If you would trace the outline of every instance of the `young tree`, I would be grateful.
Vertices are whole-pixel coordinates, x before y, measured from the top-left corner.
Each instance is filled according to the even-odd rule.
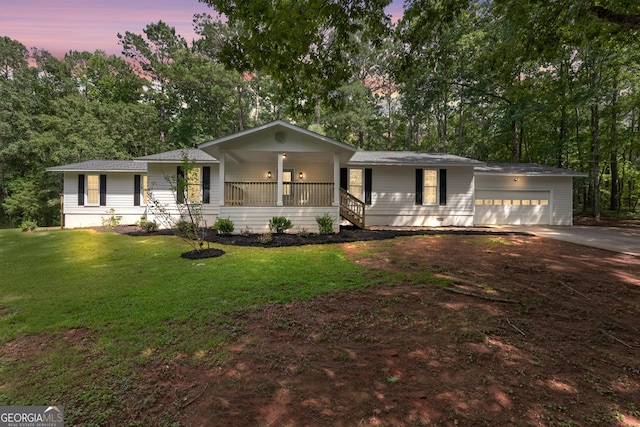
[[[184,151],[181,166],[177,175],[165,176],[166,181],[170,184],[170,190],[174,196],[174,201],[178,212],[174,212],[172,207],[160,201],[151,189],[147,192],[148,210],[163,228],[171,229],[197,252],[202,251],[208,243],[204,231],[206,227],[202,211],[202,197],[200,181],[200,168],[196,167],[194,161],[189,159],[187,151]]]

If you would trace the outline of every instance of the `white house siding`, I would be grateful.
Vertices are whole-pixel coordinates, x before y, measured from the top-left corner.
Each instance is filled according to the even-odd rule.
[[[274,217],[283,216],[290,220],[294,226],[291,232],[299,232],[304,230],[315,233],[319,232],[316,217],[322,216],[327,213],[334,219],[334,232],[339,232],[339,207],[270,207],[252,208],[225,206],[220,208],[220,218],[228,218],[234,222],[234,234],[239,234],[246,230],[255,233],[266,233],[270,231],[268,225],[270,219]]]
[[[175,181],[179,164],[175,163],[148,163],[147,170],[149,192],[154,199],[162,206],[166,207],[167,211],[173,217],[179,219],[179,214],[176,203],[175,192],[171,187],[175,187]],[[219,199],[219,164],[197,164],[197,167],[203,167],[207,166],[211,168],[210,195],[210,204],[202,204],[202,213],[206,226],[211,226],[218,219],[219,209],[218,203]],[[152,210],[147,210],[147,219],[152,221],[154,220],[162,226],[156,215]]]
[[[415,205],[415,170],[421,166],[372,166],[372,196],[371,205],[366,207],[365,224],[371,226],[473,226],[473,218],[474,170],[472,166],[432,166],[433,169],[447,168],[447,196],[446,205]]]
[[[108,212],[112,207],[116,216],[120,218],[120,224],[133,224],[146,214],[146,206],[134,206],[134,174],[144,175],[143,173],[127,172],[65,172],[64,183],[64,228],[74,228],[102,226],[103,220],[112,215]],[[106,206],[83,206],[78,204],[78,174],[90,175],[98,175],[103,174],[107,176]]]
[[[480,194],[489,192],[495,194],[503,191],[506,198],[510,198],[512,194],[519,192],[526,194],[530,192],[537,193],[548,192],[550,199],[550,217],[542,218],[540,224],[563,225],[572,225],[573,215],[573,176],[505,175],[493,175],[477,174],[476,179],[476,191]],[[495,223],[494,218],[486,216],[486,209],[478,209],[475,220],[475,224],[486,224]]]

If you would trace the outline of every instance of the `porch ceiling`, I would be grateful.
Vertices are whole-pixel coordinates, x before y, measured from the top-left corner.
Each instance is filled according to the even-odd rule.
[[[240,163],[273,163],[277,162],[278,154],[277,152],[265,151],[227,151],[227,161],[231,160]],[[332,164],[334,159],[332,153],[322,152],[285,152],[287,156],[284,160],[284,165],[296,163],[309,163]]]

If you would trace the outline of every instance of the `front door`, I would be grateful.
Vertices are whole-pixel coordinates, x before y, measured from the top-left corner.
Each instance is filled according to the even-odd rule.
[[[294,170],[292,169],[283,169],[283,205],[288,206],[292,205],[292,187],[291,183],[293,182]]]

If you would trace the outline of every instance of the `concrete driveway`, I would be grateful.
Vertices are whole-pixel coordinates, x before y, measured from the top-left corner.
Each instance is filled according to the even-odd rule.
[[[535,235],[602,249],[623,253],[640,257],[640,230],[608,227],[584,226],[530,226],[506,227],[502,227],[511,231],[524,231]]]

